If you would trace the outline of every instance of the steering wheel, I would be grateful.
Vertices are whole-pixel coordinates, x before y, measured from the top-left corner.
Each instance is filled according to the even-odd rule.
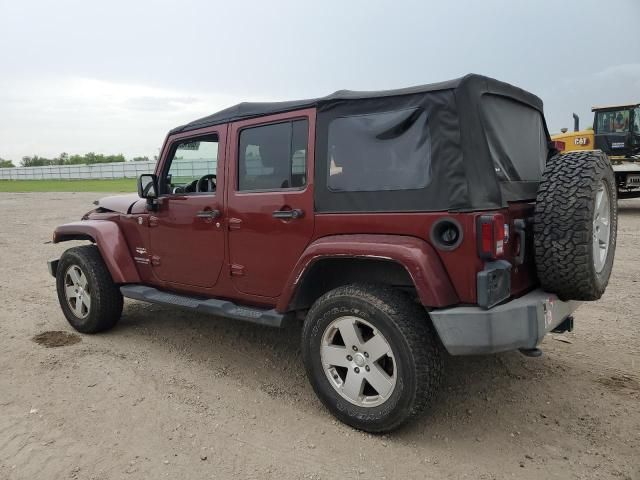
[[[203,176],[197,181],[196,186],[196,192],[214,192],[216,189],[216,174],[208,174]]]

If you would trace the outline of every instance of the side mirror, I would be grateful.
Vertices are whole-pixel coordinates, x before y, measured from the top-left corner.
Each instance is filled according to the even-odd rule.
[[[139,197],[144,198],[148,200],[153,200],[158,198],[158,180],[156,174],[141,174],[138,180],[138,193]]]

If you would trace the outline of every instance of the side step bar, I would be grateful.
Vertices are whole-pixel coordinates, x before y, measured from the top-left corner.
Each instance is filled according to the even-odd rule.
[[[267,326],[276,327],[282,327],[284,323],[284,315],[277,312],[273,309],[268,310],[251,307],[239,306],[230,301],[215,299],[200,299],[172,293],[164,292],[151,287],[140,285],[125,285],[120,287],[122,295],[127,298],[176,307],[233,319],[242,320]]]

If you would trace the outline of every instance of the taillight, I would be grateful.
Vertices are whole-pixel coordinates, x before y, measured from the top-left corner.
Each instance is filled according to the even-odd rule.
[[[565,142],[556,140],[557,141],[552,141],[554,148],[561,152],[565,150],[566,149],[566,145]]]
[[[478,217],[477,232],[478,253],[481,258],[490,260],[502,257],[504,253],[505,229],[505,223],[503,214],[486,214]]]

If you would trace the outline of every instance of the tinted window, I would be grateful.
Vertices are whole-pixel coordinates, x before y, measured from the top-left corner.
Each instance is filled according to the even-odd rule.
[[[308,132],[308,120],[297,120],[295,121],[248,128],[241,131],[239,145],[239,162],[238,187],[239,191],[256,190],[271,190],[285,188],[298,188],[306,185],[306,175]]]
[[[431,145],[426,113],[421,109],[404,110],[336,118],[329,124],[328,139],[328,188],[333,191],[382,191],[422,189],[429,183],[431,178]]]
[[[497,95],[485,94],[482,98],[486,139],[498,178],[503,181],[540,181],[547,157],[547,139],[542,117],[539,111],[524,104]]]
[[[174,148],[174,152],[171,158],[163,192],[172,193],[196,193],[196,181],[206,175],[215,175],[217,170],[218,142],[216,135],[180,141]],[[210,192],[215,191],[215,180],[211,179],[207,184],[206,178],[201,187],[201,192]]]
[[[625,133],[629,131],[629,118],[630,110],[618,110],[618,111],[596,112],[596,133]]]

